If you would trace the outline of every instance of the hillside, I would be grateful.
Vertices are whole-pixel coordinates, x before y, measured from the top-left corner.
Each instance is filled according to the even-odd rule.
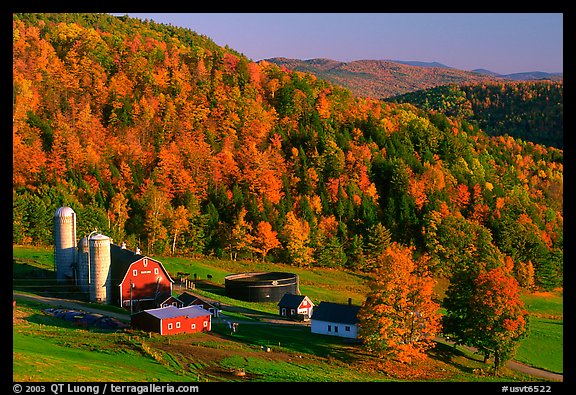
[[[476,83],[460,85],[450,85],[423,90],[392,97],[386,100],[399,103],[410,103],[428,110],[439,111],[451,117],[461,117],[476,124],[489,135],[496,136],[507,135],[534,143],[552,146],[558,148],[563,148],[564,131],[563,126],[563,82],[559,81],[539,80],[541,81],[508,81],[485,83]]]
[[[79,237],[96,229],[133,248],[139,246],[147,255],[160,254],[245,258],[284,263],[304,268],[323,267],[369,272],[376,258],[392,243],[414,246],[419,255],[430,256],[430,269],[435,275],[449,277],[455,267],[512,259],[515,275],[524,287],[550,290],[563,284],[563,151],[504,136],[492,138],[468,121],[409,105],[357,97],[349,90],[306,73],[288,70],[269,62],[256,63],[189,30],[128,18],[97,14],[16,14],[13,18],[14,83],[13,134],[13,242],[19,244],[52,245],[52,218],[57,207],[68,205],[77,213]]]
[[[266,61],[294,70],[312,73],[318,77],[350,89],[353,93],[361,96],[381,99],[414,91],[453,83],[458,84],[473,82],[482,82],[493,81],[496,77],[447,67],[443,65],[433,63],[427,64],[415,62],[405,62],[382,60],[362,60],[347,62],[342,62],[326,59],[316,59],[304,60],[281,58],[273,58]]]

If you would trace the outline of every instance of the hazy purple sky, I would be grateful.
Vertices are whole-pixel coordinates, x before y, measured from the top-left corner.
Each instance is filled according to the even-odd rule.
[[[255,61],[275,57],[283,57],[300,59],[327,58],[342,61],[368,59],[437,62],[460,69],[467,70],[482,68],[503,74],[530,71],[563,72],[563,13],[557,13],[131,13],[127,12],[129,16],[187,28],[208,37],[221,46],[228,46]]]

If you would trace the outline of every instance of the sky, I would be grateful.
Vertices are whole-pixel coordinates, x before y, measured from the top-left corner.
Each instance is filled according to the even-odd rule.
[[[276,57],[300,59],[325,58],[346,62],[356,60],[390,60],[436,62],[462,70],[486,69],[501,74],[532,71],[563,72],[563,13],[213,13],[114,13],[190,29],[211,39],[220,46],[228,46],[255,61]]]

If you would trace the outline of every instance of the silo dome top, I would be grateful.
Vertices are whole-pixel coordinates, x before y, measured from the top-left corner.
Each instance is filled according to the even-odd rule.
[[[109,237],[104,235],[97,233],[99,234],[95,234],[89,238],[91,239],[89,240],[108,240],[111,238]]]
[[[61,207],[57,209],[54,215],[54,217],[61,217],[59,218],[65,217],[69,217],[74,215],[75,213],[73,209],[69,207],[65,206],[66,207]]]

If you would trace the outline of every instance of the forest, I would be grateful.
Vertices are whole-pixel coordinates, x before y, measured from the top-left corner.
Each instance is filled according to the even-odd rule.
[[[453,84],[408,93],[389,98],[393,102],[408,102],[427,110],[439,111],[451,117],[464,117],[467,121],[476,123],[486,133],[493,136],[507,135],[527,141],[563,149],[563,81],[541,80],[537,81],[465,83],[459,85]]]
[[[480,120],[438,108],[358,97],[346,89],[303,72],[293,71],[265,61],[254,62],[229,47],[219,47],[209,38],[186,29],[138,19],[100,14],[13,14],[13,244],[52,245],[52,218],[57,207],[68,205],[76,211],[80,238],[95,229],[148,255],[165,254],[283,262],[301,267],[324,267],[370,273],[381,253],[392,245],[411,249],[416,260],[425,258],[432,275],[447,278],[467,267],[494,262],[507,264],[519,284],[526,289],[550,290],[563,285],[563,149],[548,138],[539,143],[514,133],[492,135]],[[475,106],[492,101],[491,86],[471,85],[473,91],[472,114],[481,116]],[[539,85],[533,84],[533,91],[514,84],[515,94],[532,94]],[[506,83],[493,87],[509,93]]]

